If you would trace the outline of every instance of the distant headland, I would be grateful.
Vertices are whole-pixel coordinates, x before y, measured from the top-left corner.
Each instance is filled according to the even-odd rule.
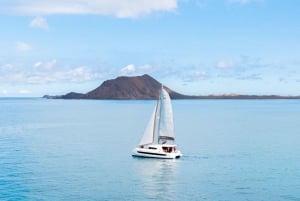
[[[43,98],[54,99],[99,99],[105,100],[109,99],[122,100],[148,100],[157,99],[159,92],[161,88],[162,84],[150,76],[146,74],[145,75],[129,77],[125,76],[118,77],[114,79],[104,81],[99,87],[84,94],[82,93],[71,92],[64,95],[44,95]],[[300,96],[291,96],[269,95],[251,95],[229,94],[220,95],[194,96],[180,94],[173,90],[165,86],[164,86],[169,93],[172,99],[300,99]]]

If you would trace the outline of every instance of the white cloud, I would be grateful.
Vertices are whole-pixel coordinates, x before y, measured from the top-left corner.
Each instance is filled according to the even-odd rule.
[[[232,60],[220,60],[217,64],[217,66],[218,68],[227,69],[236,67],[236,65],[234,61]]]
[[[125,75],[130,76],[146,74],[153,73],[155,70],[152,65],[148,64],[143,65],[139,66],[137,66],[133,64],[130,64],[124,67],[119,71],[119,75]]]
[[[5,0],[7,3],[2,4],[0,7],[0,11],[4,12],[8,12],[17,14],[34,15],[66,14],[83,14],[106,15],[111,15],[122,18],[130,18],[137,17],[152,13],[156,11],[172,11],[176,10],[177,6],[177,0],[42,0],[14,0],[13,4],[10,0]]]
[[[41,67],[43,63],[39,61],[37,62],[33,65],[35,68],[37,68]]]
[[[120,70],[121,75],[131,75],[135,73],[136,72],[136,68],[135,65],[131,64],[130,64],[126,66]]]
[[[33,66],[35,69],[46,70],[50,70],[54,68],[54,67],[58,65],[58,63],[56,59],[51,60],[46,62],[39,61],[33,64]]]
[[[16,41],[16,47],[17,51],[24,52],[30,51],[32,49],[30,45],[24,42],[22,42],[18,41],[17,43]]]
[[[47,21],[45,18],[38,16],[36,17],[31,21],[29,25],[30,25],[30,27],[40,28],[46,30],[49,28]]]

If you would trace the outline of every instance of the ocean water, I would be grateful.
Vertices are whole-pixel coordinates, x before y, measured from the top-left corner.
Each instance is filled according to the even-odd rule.
[[[29,200],[169,200],[249,201],[295,201],[300,199],[300,100],[177,100],[173,102],[176,142],[184,156],[178,160],[139,159],[131,157],[131,151],[138,143],[155,105],[155,101],[108,101],[86,100],[51,100],[35,98],[31,99],[17,99],[1,98],[0,103],[0,201]]]

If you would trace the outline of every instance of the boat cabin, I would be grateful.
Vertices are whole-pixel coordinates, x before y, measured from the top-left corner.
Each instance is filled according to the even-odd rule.
[[[161,150],[166,153],[171,153],[176,152],[176,145],[165,144],[163,145],[147,145],[149,146],[140,145],[140,148],[144,149],[155,150]]]

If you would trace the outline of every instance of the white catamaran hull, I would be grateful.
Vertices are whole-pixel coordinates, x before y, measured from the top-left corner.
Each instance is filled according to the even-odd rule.
[[[182,155],[180,151],[178,150],[172,150],[172,152],[167,152],[163,150],[162,146],[158,144],[159,145],[154,145],[144,148],[142,148],[138,147],[133,150],[132,156],[139,157],[152,158],[169,159],[173,159],[180,158]],[[174,147],[175,146],[171,146],[169,147]],[[167,148],[169,148],[168,147],[164,147]]]

